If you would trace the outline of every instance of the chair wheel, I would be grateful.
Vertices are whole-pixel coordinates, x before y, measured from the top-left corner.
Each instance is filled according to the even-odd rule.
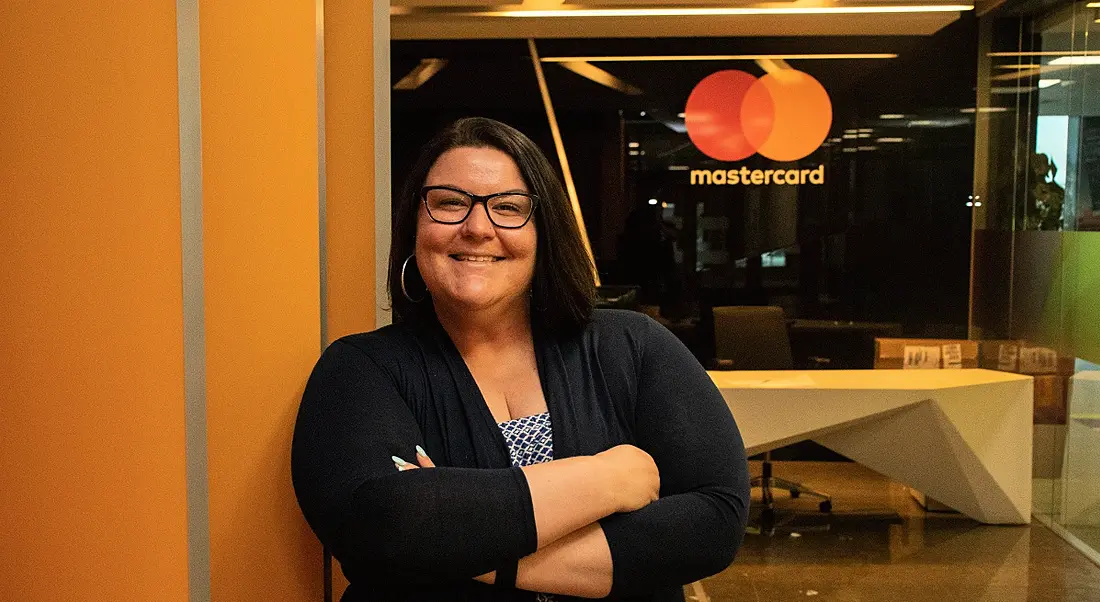
[[[831,500],[824,500],[819,503],[819,510],[826,513],[831,512],[832,508]]]
[[[797,489],[793,488],[789,490],[790,495],[792,499],[796,499],[800,497],[801,492]]]

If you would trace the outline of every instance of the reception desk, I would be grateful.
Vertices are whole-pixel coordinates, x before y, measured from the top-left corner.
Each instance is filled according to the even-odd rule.
[[[979,369],[943,370],[711,371],[710,375],[722,393],[739,426],[749,454],[757,454],[808,438],[899,482],[907,485],[981,522],[995,524],[1025,524],[1031,521],[1031,488],[1033,384],[1030,376]]]

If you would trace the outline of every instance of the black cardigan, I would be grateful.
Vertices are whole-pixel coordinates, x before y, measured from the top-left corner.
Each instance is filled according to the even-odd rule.
[[[536,551],[537,537],[530,492],[521,469],[511,467],[505,441],[469,370],[444,330],[435,323],[420,326],[396,325],[339,339],[322,354],[308,382],[298,414],[292,449],[292,480],[303,514],[317,535],[339,561],[351,585],[343,600],[532,600],[532,593],[481,584],[470,578],[511,564]],[[660,499],[635,512],[616,514],[600,520],[613,557],[613,598],[652,601],[683,600],[681,585],[721,571],[730,563],[743,538],[749,501],[749,480],[743,441],[723,398],[700,364],[668,330],[641,313],[597,309],[581,334],[567,337],[535,332],[537,366],[553,426],[555,458],[595,454],[621,443],[631,443],[652,454],[661,475]],[[415,444],[423,445],[438,469],[397,472],[390,457],[396,455],[411,461]]]

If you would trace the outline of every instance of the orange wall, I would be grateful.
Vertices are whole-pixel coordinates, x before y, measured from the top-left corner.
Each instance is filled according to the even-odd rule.
[[[328,332],[330,341],[350,333],[374,330],[376,303],[375,287],[374,184],[374,107],[372,28],[372,3],[353,0],[329,0],[325,6],[325,76],[326,130]]]
[[[293,422],[304,384],[320,350],[317,104],[314,1],[252,0],[237,2],[199,1],[203,184],[211,588],[213,600],[317,600],[321,591],[321,548],[302,518],[291,491],[289,457]]]
[[[180,215],[175,12],[172,3],[74,0],[67,2],[5,2],[0,14],[0,230],[4,258],[0,263],[0,502],[6,518],[0,541],[0,600],[187,600],[186,520],[184,463]]]
[[[187,600],[188,586],[185,460],[176,14],[171,3],[77,1],[60,4],[20,2],[0,10],[0,191],[0,235],[5,255],[0,264],[0,506],[9,517],[0,545],[0,600]],[[298,511],[290,485],[289,450],[294,417],[306,378],[320,350],[320,313],[315,2],[199,1],[210,574],[212,597],[217,600],[316,600],[321,592],[321,549]],[[373,103],[370,6],[333,0],[329,18],[335,41],[328,65],[330,139],[328,212],[329,326],[333,336],[374,326]]]

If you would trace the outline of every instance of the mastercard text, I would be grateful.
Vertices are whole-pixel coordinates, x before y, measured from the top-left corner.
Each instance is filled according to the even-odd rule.
[[[738,169],[690,170],[690,185],[795,185],[808,184],[819,185],[824,184],[824,164],[812,169],[750,169],[744,166]]]

